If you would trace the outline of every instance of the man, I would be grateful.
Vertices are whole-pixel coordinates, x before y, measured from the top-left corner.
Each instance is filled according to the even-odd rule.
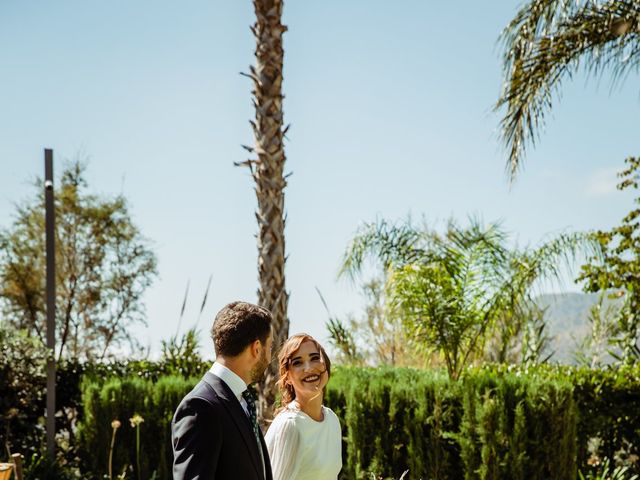
[[[259,306],[243,302],[234,302],[227,305],[216,315],[212,329],[216,358],[215,363],[191,392],[184,397],[177,409],[172,422],[173,468],[173,480],[273,480],[267,449],[256,419],[255,400],[248,386],[261,378],[271,358],[271,315],[269,311]]]

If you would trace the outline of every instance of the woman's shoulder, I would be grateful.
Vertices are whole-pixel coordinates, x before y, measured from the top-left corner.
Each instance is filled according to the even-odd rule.
[[[305,414],[295,407],[295,405],[290,404],[281,409],[275,417],[272,423],[275,424],[294,424],[298,421],[305,419]]]
[[[298,420],[293,412],[283,409],[274,418],[269,427],[265,436],[268,442],[272,439],[284,436],[289,437],[299,431]]]
[[[338,416],[329,407],[323,406],[323,411],[326,419],[330,421],[331,423],[335,423],[340,424]]]

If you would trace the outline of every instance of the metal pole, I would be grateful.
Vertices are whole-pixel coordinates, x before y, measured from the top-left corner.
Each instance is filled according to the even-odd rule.
[[[53,176],[53,149],[45,149],[45,219],[46,241],[46,286],[47,348],[49,353],[47,365],[47,388],[46,411],[47,451],[51,459],[55,458],[55,379],[56,375],[55,354],[55,222]]]

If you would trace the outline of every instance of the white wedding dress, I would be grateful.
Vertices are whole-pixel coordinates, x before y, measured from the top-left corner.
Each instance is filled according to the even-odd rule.
[[[323,406],[323,421],[316,421],[300,410],[294,401],[274,419],[265,436],[273,473],[273,480],[336,480],[342,466],[341,437],[341,430],[338,418],[332,410]]]

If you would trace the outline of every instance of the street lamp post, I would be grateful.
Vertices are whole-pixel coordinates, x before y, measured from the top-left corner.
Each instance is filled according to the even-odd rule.
[[[46,287],[47,347],[48,352],[47,371],[46,423],[47,439],[47,451],[51,459],[55,459],[55,378],[56,374],[55,357],[55,223],[53,177],[53,149],[45,149],[45,221],[46,243]]]

